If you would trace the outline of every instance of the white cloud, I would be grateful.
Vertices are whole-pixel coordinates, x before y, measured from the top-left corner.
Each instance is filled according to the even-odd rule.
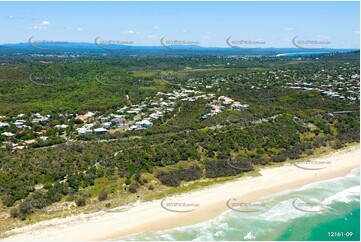
[[[41,21],[40,23],[36,24],[35,23],[32,27],[32,29],[37,30],[46,30],[50,24],[50,22],[46,20]]]
[[[152,27],[155,29],[156,29],[160,28],[157,26]]]
[[[292,27],[287,27],[283,30],[290,31],[296,30]]]
[[[138,34],[140,33],[133,30],[128,30],[126,31],[122,31],[123,34]]]
[[[359,30],[355,30],[354,32],[353,30],[353,34],[355,34],[359,35],[360,33],[360,31]]]

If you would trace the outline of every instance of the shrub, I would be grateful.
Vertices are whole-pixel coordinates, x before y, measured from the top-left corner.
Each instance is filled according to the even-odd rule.
[[[19,204],[19,209],[20,213],[25,215],[33,212],[33,208],[29,201],[25,201]]]
[[[343,148],[344,145],[339,141],[335,141],[334,145],[333,143],[333,148],[335,149],[339,149]]]
[[[107,199],[108,197],[108,193],[105,191],[104,191],[100,192],[100,194],[98,195],[98,199],[99,201],[103,201]]]
[[[228,159],[214,160],[210,160],[206,161],[206,177],[212,178],[219,177],[232,176],[245,172],[253,170],[253,169],[252,165],[250,161],[243,158],[238,158],[234,160]]]
[[[298,153],[292,152],[289,154],[289,158],[292,159],[299,159],[300,157]]]
[[[306,153],[307,155],[311,155],[315,152],[314,151],[310,149],[311,150],[307,150]]]
[[[126,175],[126,172],[123,170],[119,170],[118,173],[119,177],[122,178]]]
[[[141,175],[141,171],[140,173],[139,171],[135,173],[134,176],[135,181],[140,182]]]
[[[281,154],[278,154],[274,156],[273,155],[272,160],[275,162],[282,162],[286,161],[287,157],[286,156]]]
[[[187,181],[191,181],[195,180],[200,179],[202,175],[202,171],[200,167],[198,166],[192,166],[188,168],[179,168],[178,170],[174,170],[168,173],[166,173],[162,170],[157,172],[155,176],[160,180],[162,184],[168,186],[177,187],[181,184],[180,183],[182,180]]]
[[[86,204],[86,199],[84,198],[78,198],[76,201],[77,206],[80,207],[87,205]]]
[[[19,217],[21,220],[25,220],[26,218],[26,214],[24,214],[20,213]]]
[[[74,201],[75,200],[75,196],[72,192],[72,194],[69,194],[66,200],[69,202]]]
[[[16,202],[15,201],[12,196],[8,195],[4,195],[2,198],[3,204],[7,207],[9,207],[14,206],[12,205]]]
[[[180,185],[180,181],[178,177],[173,176],[172,173],[169,173],[162,176],[158,176],[157,178],[161,181],[162,184],[167,186],[178,187]]]
[[[128,177],[125,181],[125,185],[129,185],[131,182],[131,181]]]
[[[40,209],[45,207],[46,205],[47,207],[47,203],[45,199],[40,197],[41,198],[34,199],[36,198],[32,198],[31,202],[31,206],[34,208]]]
[[[249,158],[248,159],[249,162],[254,165],[266,165],[268,162],[264,159],[260,156],[262,155],[254,155]],[[238,159],[240,159],[239,157]]]
[[[134,183],[132,183],[129,188],[129,191],[132,193],[136,193],[137,191],[137,185]]]
[[[18,209],[16,208],[12,208],[10,211],[10,215],[12,218],[16,218],[19,217],[20,214]]]

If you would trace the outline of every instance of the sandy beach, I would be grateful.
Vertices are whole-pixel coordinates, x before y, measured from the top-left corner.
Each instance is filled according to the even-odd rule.
[[[235,201],[248,203],[282,192],[298,188],[311,183],[343,176],[360,165],[360,146],[354,146],[312,159],[317,165],[302,162],[297,165],[289,164],[279,167],[261,169],[261,176],[240,178],[226,183],[213,185],[206,188],[175,196],[162,200],[155,200],[150,202],[138,203],[122,212],[99,212],[49,220],[9,231],[6,240],[19,241],[68,241],[105,240],[145,231],[168,229],[198,223],[215,217],[229,209],[229,201]]]

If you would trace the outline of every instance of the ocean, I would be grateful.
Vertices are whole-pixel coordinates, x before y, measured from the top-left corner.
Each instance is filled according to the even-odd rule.
[[[161,240],[159,241],[190,240],[215,241],[220,240],[254,240],[258,241],[269,240],[278,240],[282,241],[293,240],[331,241],[336,240],[341,240],[360,241],[360,169],[355,169],[346,176],[310,184],[296,190],[287,191],[257,202],[257,209],[253,208],[249,210],[234,208],[213,219],[199,224],[162,231],[157,231],[141,233],[116,239],[117,240]]]
[[[316,55],[327,54],[331,52],[299,52],[297,53],[289,53],[277,54],[276,56],[294,57],[298,57],[311,56]]]

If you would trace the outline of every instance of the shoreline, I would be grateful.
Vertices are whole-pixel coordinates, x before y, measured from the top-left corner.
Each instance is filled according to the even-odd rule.
[[[177,195],[161,200],[155,200],[147,202],[138,202],[132,207],[125,211],[112,213],[102,211],[89,214],[83,214],[62,218],[57,218],[43,221],[5,232],[8,237],[2,239],[9,241],[43,241],[67,241],[104,240],[113,239],[141,232],[170,229],[199,223],[216,217],[230,209],[227,205],[227,201],[234,199],[246,203],[253,202],[283,192],[299,188],[308,184],[320,181],[327,180],[345,175],[354,169],[360,167],[360,145],[353,146],[309,159],[313,161],[326,160],[330,162],[327,167],[317,170],[302,169],[294,165],[287,164],[277,167],[266,167],[260,170],[261,176],[251,177],[247,176],[220,184],[214,184],[204,188]],[[168,202],[174,203],[179,206],[167,206]]]

